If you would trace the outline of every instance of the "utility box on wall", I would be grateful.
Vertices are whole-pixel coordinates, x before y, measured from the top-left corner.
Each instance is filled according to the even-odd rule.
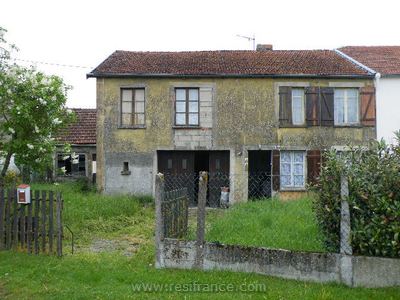
[[[30,193],[30,186],[26,184],[22,184],[17,187],[17,197],[18,203],[23,204],[30,204],[31,200]]]

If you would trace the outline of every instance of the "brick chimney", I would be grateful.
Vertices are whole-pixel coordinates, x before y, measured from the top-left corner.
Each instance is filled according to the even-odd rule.
[[[257,44],[256,51],[272,51],[273,49],[273,45],[271,44]]]

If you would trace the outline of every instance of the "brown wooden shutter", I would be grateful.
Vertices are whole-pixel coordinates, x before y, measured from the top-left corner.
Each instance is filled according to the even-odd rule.
[[[278,150],[273,150],[272,153],[272,171],[273,179],[272,177],[273,189],[275,191],[279,191],[280,187],[280,151]]]
[[[376,107],[375,92],[375,88],[370,86],[366,87],[364,87],[360,89],[360,96],[361,120],[361,124],[365,126],[375,126],[376,124]]]
[[[320,94],[321,116],[321,126],[333,126],[334,124],[334,88],[325,87],[320,89]]]
[[[283,126],[292,125],[292,120],[291,101],[292,103],[291,87],[279,87],[279,122],[280,126]]]
[[[312,184],[316,183],[318,178],[320,174],[321,164],[321,151],[319,150],[308,150],[307,153],[307,172],[308,184]]]
[[[319,88],[317,87],[309,87],[305,89],[306,103],[306,120],[307,126],[318,126],[320,123],[320,109],[319,92]]]

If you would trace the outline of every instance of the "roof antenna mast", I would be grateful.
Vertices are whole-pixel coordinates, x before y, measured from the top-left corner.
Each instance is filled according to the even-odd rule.
[[[255,38],[255,34],[252,35],[252,37],[240,35],[238,34],[235,36],[246,39],[249,41],[252,41],[253,45],[253,50],[256,50]]]

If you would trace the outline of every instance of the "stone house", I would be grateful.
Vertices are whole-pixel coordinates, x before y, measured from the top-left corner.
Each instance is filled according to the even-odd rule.
[[[82,177],[86,177],[95,183],[96,177],[96,109],[92,109],[74,108],[73,110],[76,116],[76,121],[60,132],[57,138],[58,144],[57,151],[55,154],[54,164],[55,176],[58,179],[66,179],[70,178],[74,179]],[[63,145],[68,142],[71,146],[71,152],[75,153],[75,157],[71,157],[72,155],[63,152]],[[63,167],[65,173],[60,171]]]
[[[342,150],[347,145],[366,145],[369,140],[376,139],[374,74],[330,50],[272,50],[271,46],[261,46],[255,51],[137,52],[117,51],[112,54],[87,76],[97,80],[97,168],[98,188],[106,193],[129,193],[150,194],[154,192],[154,175],[158,172],[177,175],[187,173],[195,174],[202,170],[229,177],[228,183],[219,182],[217,177],[210,176],[210,180],[222,186],[228,184],[230,188],[230,202],[245,201],[251,196],[252,176],[262,173],[270,179],[258,184],[268,187],[260,193],[266,197],[277,194],[282,198],[293,198],[306,191],[307,182],[314,180],[320,171],[321,151],[335,147]]]

